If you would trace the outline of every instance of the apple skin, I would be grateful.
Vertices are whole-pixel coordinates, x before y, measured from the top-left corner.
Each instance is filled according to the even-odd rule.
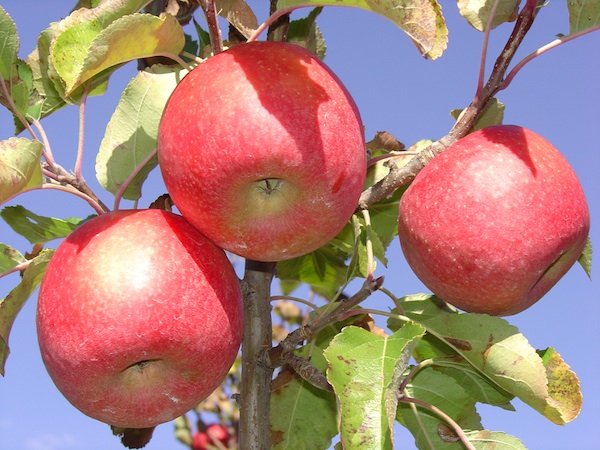
[[[366,178],[366,151],[363,126],[356,104],[338,78],[308,50],[293,44],[277,42],[254,42],[235,46],[210,58],[192,70],[176,87],[165,108],[158,132],[158,160],[167,189],[179,211],[188,221],[219,246],[245,258],[261,261],[276,261],[293,258],[313,251],[328,242],[344,227],[356,208]]]
[[[527,309],[548,292],[576,261],[584,248],[590,228],[590,216],[584,193],[575,173],[563,156],[546,140],[532,131],[513,125],[499,125],[476,131],[461,139],[437,156],[420,172],[401,198],[399,209],[399,238],[406,259],[418,278],[439,297],[458,308],[468,312],[496,315],[512,315]]]
[[[154,209],[110,212],[85,222],[62,242],[50,262],[41,284],[36,318],[39,345],[46,369],[61,393],[82,413],[108,424],[125,428],[146,428],[171,420],[187,412],[210,394],[225,378],[238,353],[243,327],[242,295],[236,275],[224,252],[209,241],[180,216],[169,212]]]

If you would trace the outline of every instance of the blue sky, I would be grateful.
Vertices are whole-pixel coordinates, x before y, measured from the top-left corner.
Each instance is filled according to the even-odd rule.
[[[362,113],[368,140],[377,130],[387,130],[408,145],[422,138],[438,139],[453,125],[448,111],[467,106],[475,90],[482,35],[471,28],[458,15],[454,2],[443,2],[450,33],[449,48],[440,60],[424,61],[405,34],[384,18],[355,9],[326,9],[320,18],[320,25],[328,46],[326,62],[339,76],[353,95]],[[542,135],[556,146],[574,167],[586,192],[592,216],[591,240],[599,246],[600,194],[598,179],[600,164],[600,145],[598,139],[600,92],[598,88],[600,33],[594,33],[562,46],[538,58],[524,68],[507,90],[500,93],[499,98],[506,105],[505,122],[524,126]],[[505,431],[518,437],[532,450],[600,449],[595,437],[599,418],[600,390],[597,386],[600,303],[600,287],[593,269],[591,283],[579,266],[575,266],[542,300],[528,310],[509,319],[537,349],[554,346],[581,379],[585,403],[580,417],[564,427],[554,425],[528,407],[516,402],[517,413],[481,407],[483,422],[489,429]],[[83,415],[73,408],[55,388],[42,365],[35,334],[35,300],[33,296],[18,318],[10,337],[11,351],[5,378],[0,380],[0,449],[25,450],[118,449],[122,447],[106,426]],[[0,2],[16,22],[21,38],[21,56],[25,57],[33,48],[38,34],[49,22],[65,17],[75,1],[4,0]],[[93,171],[93,159],[107,122],[129,77],[136,68],[130,64],[111,81],[107,95],[89,100],[86,136],[87,157],[84,176],[99,193]],[[43,121],[58,162],[71,169],[77,145],[77,110],[68,108]],[[540,13],[517,58],[522,57],[568,30],[566,2],[552,0]],[[92,212],[80,199],[59,193],[37,192],[19,198],[9,204],[22,204],[39,214],[82,217]],[[386,286],[398,295],[427,291],[406,266],[398,245],[394,243],[390,249],[390,267],[378,273],[386,275]],[[173,449],[184,448],[174,440],[170,423],[158,427],[148,449]],[[165,190],[156,170],[145,186],[142,204],[146,205]],[[510,32],[512,25],[504,25],[493,32],[489,60],[490,65]],[[0,223],[0,241],[26,252],[28,244],[16,236],[4,223]],[[0,139],[12,136],[12,119],[0,110]],[[0,295],[5,296],[17,282],[14,275],[0,280]],[[412,437],[400,432],[397,437],[398,447],[413,448]],[[107,193],[103,199],[111,203]]]

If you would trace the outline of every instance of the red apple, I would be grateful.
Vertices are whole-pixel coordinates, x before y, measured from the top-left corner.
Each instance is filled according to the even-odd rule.
[[[218,448],[215,444],[215,440],[219,442],[227,448],[228,446],[230,436],[226,427],[219,423],[214,423],[207,426],[205,431],[199,431],[194,434],[193,441],[193,450],[206,450],[210,448]]]
[[[512,315],[527,309],[551,289],[578,259],[585,245],[590,225],[589,211],[583,190],[574,171],[561,154],[547,141],[532,131],[516,126],[507,125],[490,127],[467,135],[432,160],[419,174],[401,198],[399,209],[399,237],[404,254],[410,266],[423,283],[442,299],[465,311],[495,315]]]
[[[37,314],[38,339],[44,364],[58,389],[81,412],[103,422],[123,428],[146,428],[171,420],[188,411],[205,398],[223,381],[238,352],[242,333],[242,297],[237,277],[224,252],[208,240],[180,216],[161,210],[132,210],[106,213],[85,223],[67,237],[54,254],[41,283]]]
[[[195,68],[179,83],[168,102],[159,127],[158,140],[158,156],[161,170],[168,191],[181,214],[210,239],[222,248],[247,258],[262,261],[278,261],[309,253],[331,240],[344,226],[355,210],[366,177],[366,156],[363,127],[357,107],[348,92],[337,77],[308,50],[293,44],[270,42],[254,42],[239,45],[210,58]]]

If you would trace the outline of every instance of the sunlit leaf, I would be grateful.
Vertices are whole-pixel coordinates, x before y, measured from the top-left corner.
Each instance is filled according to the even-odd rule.
[[[178,82],[185,75],[183,71],[155,65],[145,71],[139,72],[130,82],[124,91],[118,104],[107,126],[96,161],[96,177],[104,188],[115,194],[137,166],[155,150],[158,126],[165,104]],[[124,193],[123,198],[135,200],[141,196],[141,188],[148,174],[157,164],[157,159],[153,158],[133,180]]]
[[[403,30],[410,38],[423,56],[432,59],[438,58],[446,48],[448,39],[448,32],[440,5],[434,0],[302,0],[279,0],[277,4],[278,10],[295,6],[335,6],[356,7],[379,14],[390,20]]]
[[[52,240],[66,237],[81,224],[84,219],[74,218],[62,219],[40,216],[19,205],[2,208],[0,215],[12,229],[33,244],[40,243],[44,243]]]
[[[396,414],[398,390],[401,380],[401,376],[407,367],[412,349],[424,333],[424,328],[416,324],[407,324],[391,336],[383,337],[369,332],[361,328],[350,326],[345,328],[331,342],[325,353],[329,365],[327,376],[335,391],[338,401],[340,416],[340,436],[345,449],[376,448],[392,448],[394,437],[394,422]]]
[[[0,274],[9,270],[13,268],[26,261],[25,257],[17,250],[5,244],[0,243]]]
[[[596,0],[574,0],[566,2],[569,14],[570,33],[574,33],[600,24],[600,3]]]
[[[455,421],[461,428],[470,430],[482,428],[480,418],[475,408],[475,401],[454,378],[431,369],[426,368],[419,371],[411,380],[404,391],[405,396],[436,407]],[[397,420],[405,426],[414,435],[417,448],[422,449],[451,450],[458,450],[464,448],[459,444],[453,431],[439,415],[427,408],[402,400],[398,403]]]
[[[592,246],[591,239],[588,237],[586,244],[582,253],[578,260],[579,263],[583,268],[588,276],[591,278],[592,256]]]
[[[490,449],[497,450],[527,450],[527,448],[520,439],[502,432],[485,430],[476,431],[466,432],[466,436],[473,447],[477,450],[486,450]]]
[[[5,80],[9,80],[12,75],[12,68],[16,61],[17,55],[19,48],[19,40],[15,23],[2,6],[0,4],[0,76]]]
[[[51,23],[40,35],[35,49],[28,57],[28,62],[33,72],[34,86],[42,99],[41,116],[43,117],[54,112],[69,103],[75,103],[80,100],[84,91],[83,87],[66,93],[66,82],[56,68],[55,63],[63,69],[81,67],[84,60],[90,52],[90,45],[93,40],[103,29],[122,16],[135,13],[151,0],[105,0],[101,2],[93,2],[79,5],[64,19],[58,22]],[[89,86],[88,95],[100,95],[104,93],[109,72],[105,70],[96,75]],[[72,80],[78,73],[72,72],[68,74],[68,79]],[[78,6],[92,6],[98,5],[92,9]],[[59,40],[57,52],[54,56],[55,47]],[[68,48],[67,52],[61,51]]]
[[[5,368],[5,364],[9,354],[9,348],[8,344],[10,331],[17,315],[27,300],[39,285],[45,272],[47,265],[55,251],[51,249],[46,249],[41,251],[39,255],[34,258],[24,271],[21,279],[19,283],[5,298],[0,301],[0,374],[4,376]]]
[[[38,141],[34,141],[24,138],[18,138],[14,137],[4,141],[0,141],[0,204],[13,197],[24,189],[41,184],[43,182],[40,161],[43,145]]]
[[[181,26],[175,17],[167,14],[159,17],[149,14],[133,14],[118,18],[106,26],[99,20],[93,20],[65,30],[56,39],[52,47],[52,61],[58,73],[65,82],[65,91],[67,95],[86,81],[107,69],[132,60],[162,55],[177,55],[185,46],[185,37]],[[86,10],[82,9],[72,14]]]
[[[492,21],[492,29],[503,23],[516,20],[518,13],[521,0],[505,0],[501,1],[493,0],[458,0],[457,3],[460,14],[468,21],[471,26],[480,31],[484,31],[490,18],[494,5],[497,4]]]

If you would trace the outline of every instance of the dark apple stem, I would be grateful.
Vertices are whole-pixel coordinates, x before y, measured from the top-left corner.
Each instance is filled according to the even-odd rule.
[[[211,44],[213,54],[217,54],[223,51],[223,44],[221,32],[218,22],[218,16],[216,12],[215,5],[215,0],[201,0],[199,3],[205,15],[207,22]]]
[[[390,170],[387,176],[363,192],[359,200],[358,209],[366,209],[371,205],[390,196],[396,189],[413,180],[420,170],[436,156],[448,147],[467,134],[472,127],[478,117],[494,96],[503,86],[505,77],[508,67],[527,32],[530,28],[544,0],[527,0],[517,19],[512,32],[505,46],[498,57],[488,80],[481,92],[461,114],[452,128],[446,136],[428,146],[420,152],[407,164],[400,168],[391,159],[386,163]]]
[[[242,376],[239,400],[240,412],[239,447],[245,450],[261,450],[271,448],[269,421],[270,392],[273,373],[273,368],[264,362],[266,353],[272,346],[272,327],[270,293],[271,284],[275,269],[277,263],[267,263],[247,260],[242,285],[244,300],[244,330],[242,348]]]

